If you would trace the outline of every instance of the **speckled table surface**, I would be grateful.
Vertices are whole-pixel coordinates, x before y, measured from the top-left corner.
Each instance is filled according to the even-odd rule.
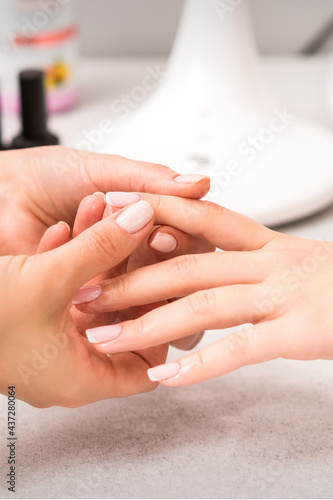
[[[333,498],[333,364],[328,361],[299,362],[286,360],[277,360],[266,364],[247,367],[223,377],[195,386],[173,389],[160,387],[154,392],[120,400],[109,400],[77,409],[52,408],[40,410],[19,402],[17,456],[18,460],[17,493],[9,495],[6,485],[7,458],[6,441],[6,398],[0,397],[0,498],[314,498]],[[278,59],[266,61],[267,74],[286,103],[292,102],[308,116],[328,122],[323,105],[316,97],[325,71],[326,60],[319,58],[309,62]],[[285,232],[299,236],[333,240],[333,207],[305,221],[281,229]],[[288,89],[278,84],[275,76],[284,72],[295,83],[303,81],[302,93],[310,97],[303,105],[295,89]],[[128,75],[137,74],[138,62],[129,62],[121,67]],[[202,344],[207,344],[221,337],[222,332],[214,331],[206,334]],[[90,75],[93,62],[86,62],[82,71]],[[89,85],[84,98],[91,104],[93,99]],[[54,128],[62,128],[63,117],[54,120]],[[176,358],[178,352],[171,350],[169,358]],[[9,120],[9,126],[15,128],[15,120]],[[68,124],[76,121],[69,116]],[[84,105],[78,111],[84,114]],[[68,129],[68,136],[74,132]]]

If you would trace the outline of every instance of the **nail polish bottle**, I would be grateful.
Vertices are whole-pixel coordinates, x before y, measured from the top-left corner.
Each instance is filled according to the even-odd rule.
[[[59,144],[58,137],[50,133],[47,129],[47,121],[44,86],[44,76],[42,71],[36,70],[24,70],[19,75],[21,106],[21,110],[22,132],[17,136],[13,140],[10,147],[12,149],[18,149]]]

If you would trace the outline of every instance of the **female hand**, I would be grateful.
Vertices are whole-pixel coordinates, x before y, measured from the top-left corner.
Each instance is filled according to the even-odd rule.
[[[8,386],[15,386],[17,397],[35,406],[44,407],[55,405],[72,407],[79,406],[110,397],[118,397],[151,390],[156,386],[147,378],[147,368],[165,360],[167,352],[167,344],[153,349],[123,353],[110,358],[94,349],[78,330],[70,314],[72,300],[79,287],[97,275],[119,264],[137,247],[153,228],[153,209],[147,202],[141,201],[105,219],[58,248],[32,256],[9,256],[0,258],[1,285],[0,290],[1,315],[0,334],[0,392],[6,395]],[[67,226],[60,224],[63,239],[68,231]]]
[[[79,307],[86,312],[99,312],[165,299],[175,296],[183,297],[177,301],[154,310],[138,319],[111,326],[103,332],[103,339],[94,328],[88,332],[88,337],[99,352],[115,353],[152,346],[176,339],[202,329],[227,328],[240,325],[251,324],[211,345],[171,363],[149,370],[149,377],[168,386],[177,386],[195,383],[230,372],[248,364],[260,363],[279,357],[303,360],[318,359],[333,359],[333,283],[333,244],[283,235],[268,229],[245,217],[212,203],[179,199],[167,196],[142,195],[155,207],[156,214],[155,223],[168,224],[206,239],[225,252],[183,256],[147,267],[117,278],[103,285],[103,292],[97,300]]]
[[[167,167],[125,159],[117,156],[96,154],[58,146],[0,152],[1,179],[0,188],[0,255],[35,254],[41,237],[47,228],[61,220],[65,221],[72,227],[79,203],[87,195],[99,191],[127,191],[136,190],[194,198],[199,198],[205,195],[209,188],[209,178],[202,176],[179,175]]]
[[[172,227],[164,226],[155,226],[128,258],[112,269],[90,281],[88,286],[83,287],[74,299],[76,304],[85,301],[87,296],[96,298],[102,289],[95,283],[124,274],[127,270],[132,270],[173,257],[190,253],[201,253],[214,251],[215,247],[204,239],[189,235]],[[79,207],[73,226],[73,237],[77,236],[83,231],[95,224],[102,219],[119,210],[119,203],[123,206],[140,200],[140,196],[133,193],[107,193],[108,204],[106,206],[106,196],[102,193],[98,192],[83,199]],[[82,313],[74,307],[71,310],[71,314],[79,331],[84,335],[86,329],[103,325],[112,324],[117,317],[118,311],[108,312],[95,315]],[[48,229],[44,234],[41,240],[38,251],[39,253],[51,250],[69,241],[70,235],[68,226],[61,224],[56,224]],[[130,307],[120,312],[118,316],[121,320],[136,318],[153,309],[167,303],[167,301],[161,301],[156,303]],[[191,349],[202,339],[203,332],[174,341],[173,345],[182,349]]]

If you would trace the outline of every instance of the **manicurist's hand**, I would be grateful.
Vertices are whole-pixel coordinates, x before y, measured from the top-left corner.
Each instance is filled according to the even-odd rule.
[[[85,230],[68,242],[68,228],[65,223],[49,229],[48,235],[44,235],[38,254],[31,256],[6,256],[0,258],[1,283],[0,288],[1,319],[0,330],[0,392],[6,395],[8,386],[15,386],[17,397],[33,405],[43,407],[54,405],[74,407],[111,397],[125,396],[153,389],[155,385],[147,378],[147,369],[166,360],[167,344],[156,348],[118,354],[110,358],[104,354],[97,352],[80,333],[70,313],[73,297],[82,285],[99,274],[113,268],[126,259],[153,229],[153,208],[145,201],[139,201]]]
[[[99,330],[91,329],[87,334],[96,351],[113,354],[135,349],[141,349],[178,339],[204,329],[227,328],[240,325],[250,324],[212,344],[171,363],[149,369],[149,377],[168,386],[177,386],[195,383],[233,371],[245,365],[268,361],[280,357],[302,360],[321,359],[333,359],[333,244],[283,235],[268,229],[243,216],[211,203],[191,200],[184,200],[169,196],[142,195],[154,206],[156,213],[155,223],[169,225],[207,240],[225,252],[182,256],[128,273],[103,284],[103,292],[97,300],[80,306],[82,311],[93,313],[125,308],[129,305],[136,305],[180,297],[176,301],[149,312],[138,319],[111,326],[100,334]]]
[[[209,179],[205,177],[187,175],[181,176],[167,167],[130,160],[117,156],[90,153],[64,147],[58,146],[0,152],[0,255],[34,254],[41,238],[47,228],[61,220],[65,221],[72,227],[79,204],[84,197],[97,191],[141,191],[192,198],[201,198],[209,190]]]
[[[132,270],[178,256],[190,253],[201,253],[214,251],[215,247],[206,240],[202,238],[187,234],[173,227],[160,225],[153,227],[151,231],[128,258],[115,267],[96,277],[79,290],[74,299],[75,305],[98,297],[102,290],[98,283],[104,280],[116,277]],[[97,192],[84,198],[79,206],[74,223],[72,234],[74,238],[84,231],[104,218],[114,214],[125,206],[138,202],[141,198],[139,194],[122,192],[111,192],[106,195],[101,192]],[[118,311],[99,313],[95,315],[83,313],[73,306],[71,313],[76,325],[80,332],[84,334],[87,329],[96,326],[112,324],[117,317]],[[48,228],[41,239],[38,250],[39,253],[48,251],[70,241],[69,227],[64,222]],[[166,299],[153,304],[149,303],[138,306],[133,306],[119,312],[118,320],[134,319],[159,306],[167,304]],[[182,349],[189,349],[194,347],[202,337],[203,331],[194,335],[175,340],[172,345]]]

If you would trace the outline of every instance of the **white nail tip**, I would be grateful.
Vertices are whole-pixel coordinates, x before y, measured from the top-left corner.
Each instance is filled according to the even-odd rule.
[[[87,331],[86,329],[86,334],[87,338],[90,343],[97,343],[93,336],[92,337],[91,333],[89,329]]]
[[[156,378],[150,373],[150,368],[147,372],[149,378],[152,382],[156,382],[160,380]]]

